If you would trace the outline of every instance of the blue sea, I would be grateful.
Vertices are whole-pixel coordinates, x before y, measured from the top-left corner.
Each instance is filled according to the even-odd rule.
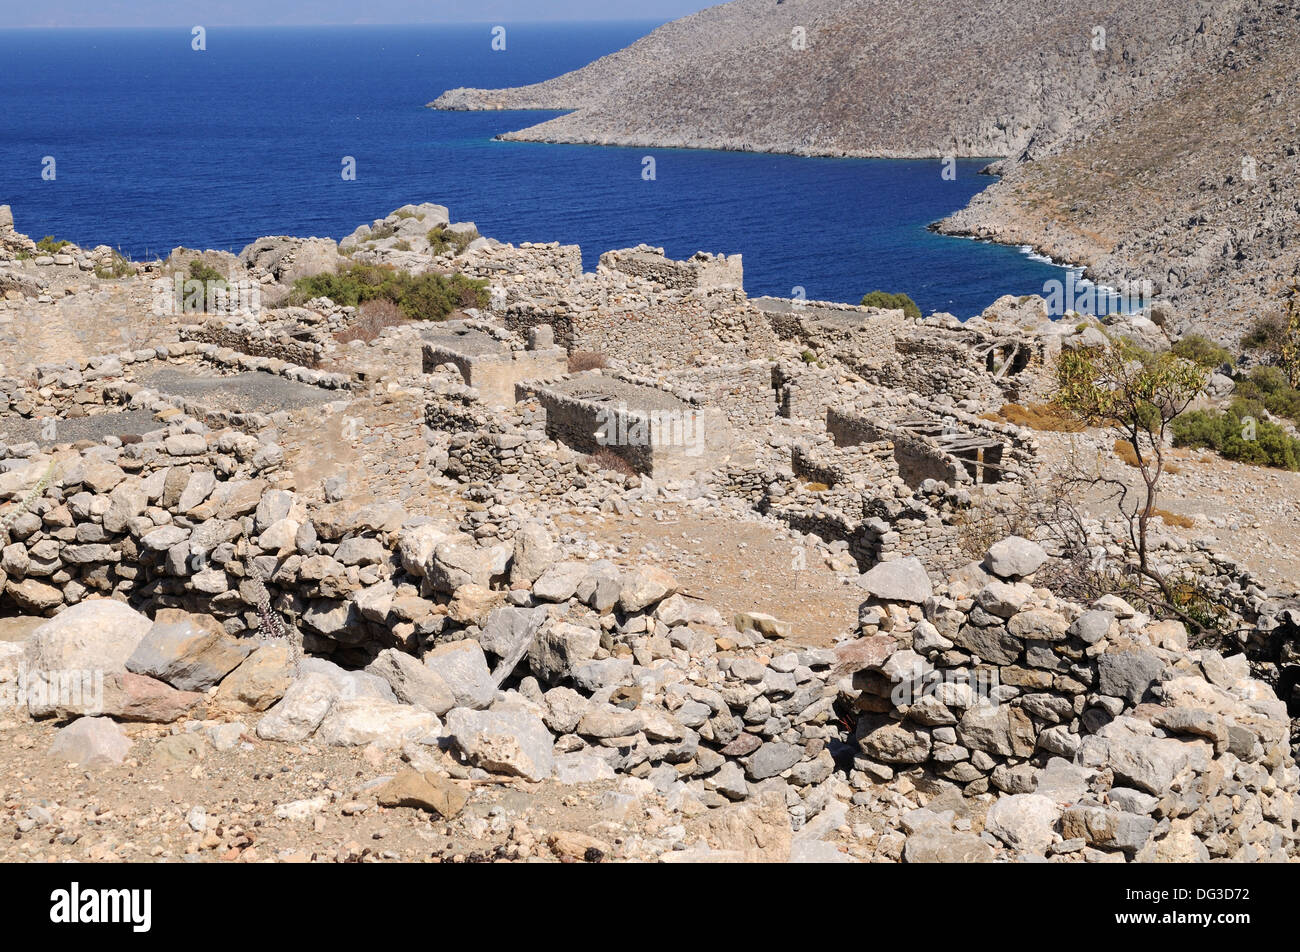
[[[490,26],[208,28],[205,51],[194,51],[190,29],[0,30],[0,204],[12,204],[17,229],[37,237],[50,234],[85,245],[112,244],[137,259],[163,255],[177,245],[237,251],[259,235],[277,234],[340,237],[405,203],[436,201],[498,240],[579,243],[590,271],[602,251],[647,242],[681,258],[700,250],[744,254],[748,293],[855,302],[870,290],[906,291],[926,310],[975,315],[1002,294],[1042,293],[1047,281],[1065,281],[1067,271],[1018,249],[933,234],[925,226],[961,207],[994,180],[978,173],[984,161],[960,160],[955,181],[944,181],[938,161],[838,160],[706,151],[635,149],[497,142],[494,136],[556,115],[536,112],[445,113],[424,107],[444,90],[456,86],[501,87],[541,81],[621,48],[659,24],[629,22],[610,24],[521,24],[508,27],[505,52],[492,50]],[[356,180],[341,176],[344,157],[355,159]],[[655,180],[642,178],[646,155],[655,157]],[[53,158],[53,181],[42,177]]]

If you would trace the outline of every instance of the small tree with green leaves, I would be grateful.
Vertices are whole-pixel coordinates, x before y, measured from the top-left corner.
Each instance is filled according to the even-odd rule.
[[[1139,574],[1155,583],[1171,607],[1177,602],[1171,583],[1151,564],[1148,548],[1150,521],[1156,514],[1160,480],[1166,468],[1166,455],[1171,426],[1206,389],[1210,370],[1169,352],[1152,354],[1121,338],[1109,338],[1108,346],[1064,352],[1057,363],[1059,390],[1055,401],[1086,425],[1111,427],[1132,449],[1143,486],[1136,500],[1127,484],[1120,480],[1093,479],[1111,486],[1120,511],[1128,523],[1130,544]]]
[[[1286,329],[1279,344],[1280,354],[1280,365],[1287,378],[1289,384],[1293,387],[1300,387],[1300,285],[1295,285],[1290,288],[1286,309]]]
[[[183,312],[206,311],[217,311],[229,288],[226,279],[219,270],[196,258],[188,264],[188,279],[178,287],[179,298],[178,305]]]

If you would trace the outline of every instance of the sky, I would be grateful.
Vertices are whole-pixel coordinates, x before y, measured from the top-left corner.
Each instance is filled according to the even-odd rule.
[[[605,20],[671,20],[717,4],[722,0],[208,0],[50,0],[34,3],[29,0],[0,0],[0,28],[29,27],[93,27],[210,26],[395,24],[416,23]]]

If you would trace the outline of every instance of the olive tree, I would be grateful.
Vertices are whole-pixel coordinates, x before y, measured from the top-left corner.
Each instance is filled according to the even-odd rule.
[[[1167,601],[1174,601],[1167,579],[1150,563],[1148,545],[1150,520],[1156,513],[1160,479],[1165,471],[1170,426],[1207,388],[1209,370],[1169,352],[1151,353],[1122,338],[1108,337],[1107,345],[1062,352],[1057,364],[1059,389],[1055,402],[1086,425],[1110,427],[1131,449],[1143,486],[1135,498],[1125,481],[1104,481],[1116,488],[1117,504],[1128,524],[1129,540],[1139,573],[1157,584]]]
[[[1289,383],[1293,388],[1300,387],[1300,284],[1290,289],[1286,309],[1287,316],[1285,329],[1280,341],[1279,353],[1279,361]]]

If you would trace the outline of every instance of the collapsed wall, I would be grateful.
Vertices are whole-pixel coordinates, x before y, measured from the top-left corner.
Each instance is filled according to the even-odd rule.
[[[515,293],[509,282],[501,282],[506,296],[498,296],[494,305],[506,328],[524,339],[533,327],[550,325],[556,342],[570,352],[592,352],[636,366],[678,368],[701,362],[738,363],[774,355],[777,340],[764,316],[750,305],[743,289],[743,272],[739,255],[713,256],[702,252],[683,262],[667,259],[662,250],[645,247],[606,252],[596,273],[556,286],[535,287],[532,294]]]
[[[830,303],[760,297],[752,303],[766,315],[775,333],[783,340],[808,348],[806,355],[843,365],[869,383],[922,395],[983,404],[1042,400],[1056,388],[1052,365],[1062,339],[1050,322],[1029,326],[996,323],[995,307],[989,310],[990,318],[962,322],[950,315],[938,314],[925,318],[907,318],[902,311]]]
[[[851,407],[831,407],[827,409],[826,429],[838,447],[885,441],[892,443],[900,477],[911,487],[917,488],[928,479],[955,486],[1024,481],[1034,470],[1038,450],[1031,434],[1021,428],[986,420],[953,408],[939,412],[922,398],[907,393],[899,397],[874,397],[870,402]]]
[[[294,307],[235,317],[212,316],[198,324],[182,325],[179,329],[180,339],[213,344],[221,348],[235,350],[247,355],[270,358],[307,367],[318,367],[329,345],[329,335],[345,326],[355,315],[355,307],[339,313],[338,320],[333,313],[321,313],[311,309]]]
[[[588,295],[561,302],[514,304],[504,311],[503,326],[522,337],[538,325],[551,325],[556,342],[572,353],[580,351],[601,354],[611,359],[640,366],[674,368],[702,361],[740,362],[773,355],[776,341],[767,322],[747,302],[742,293],[726,290],[708,291],[702,296],[676,296],[665,294],[608,296],[594,286]]]
[[[764,297],[753,299],[753,305],[762,312],[779,338],[809,349],[810,355],[833,359],[867,380],[875,382],[884,373],[894,373],[897,360],[895,343],[907,324],[903,311],[823,302]]]
[[[434,372],[426,382],[424,420],[434,441],[427,465],[468,487],[498,486],[511,491],[525,491],[544,500],[565,497],[576,504],[579,493],[606,499],[623,486],[625,476],[600,469],[583,454],[549,437],[544,428],[528,423],[529,409],[522,414],[513,406],[514,416],[506,416],[484,403],[478,391],[465,385],[457,373],[453,379]]]
[[[517,303],[561,294],[570,284],[581,279],[583,274],[581,248],[577,245],[562,245],[558,242],[525,242],[517,246],[495,242],[479,242],[457,259],[457,269],[468,277],[488,281],[494,308],[500,310]]]
[[[741,363],[730,363],[708,366],[671,369],[662,374],[663,382],[676,390],[691,392],[700,404],[720,411],[734,430],[748,433],[747,440],[761,439],[761,431],[771,424],[776,407],[772,363],[767,360],[754,360]]]
[[[914,560],[891,561],[864,575],[858,636],[829,650],[783,642],[779,623],[767,616],[742,612],[728,623],[716,610],[679,594],[677,580],[656,568],[623,568],[603,560],[569,560],[537,526],[524,527],[512,542],[478,541],[453,526],[378,510],[324,508],[301,523],[319,530],[321,552],[290,570],[297,556],[268,552],[253,559],[285,593],[276,604],[293,621],[285,600],[309,599],[304,646],[320,650],[312,628],[323,614],[415,635],[388,649],[334,653],[341,661],[367,656],[364,672],[305,658],[296,671],[277,642],[214,641],[201,617],[160,613],[157,625],[142,617],[108,676],[107,709],[91,712],[79,701],[31,699],[34,717],[96,715],[167,723],[232,710],[257,715],[256,734],[269,741],[343,746],[445,744],[467,764],[502,776],[569,783],[631,775],[706,811],[772,804],[787,835],[822,814],[842,816],[836,797],[855,790],[864,797],[904,779],[932,794],[931,807],[873,815],[875,858],[885,860],[1285,861],[1297,851],[1296,808],[1300,775],[1290,753],[1285,706],[1251,676],[1244,659],[1188,648],[1181,624],[1155,621],[1112,596],[1087,607],[1068,603],[1032,583],[1046,555],[1026,540],[1008,539],[937,590]],[[115,604],[88,600],[37,632],[25,652],[38,667]],[[253,520],[271,519],[258,544],[296,509],[273,490],[255,502]],[[346,608],[323,610],[311,596],[329,587],[334,602],[352,581],[380,580],[346,594]],[[974,803],[979,827],[958,823],[949,791]],[[412,605],[435,605],[436,625],[411,625]],[[219,592],[208,605],[220,612],[236,597]]]

